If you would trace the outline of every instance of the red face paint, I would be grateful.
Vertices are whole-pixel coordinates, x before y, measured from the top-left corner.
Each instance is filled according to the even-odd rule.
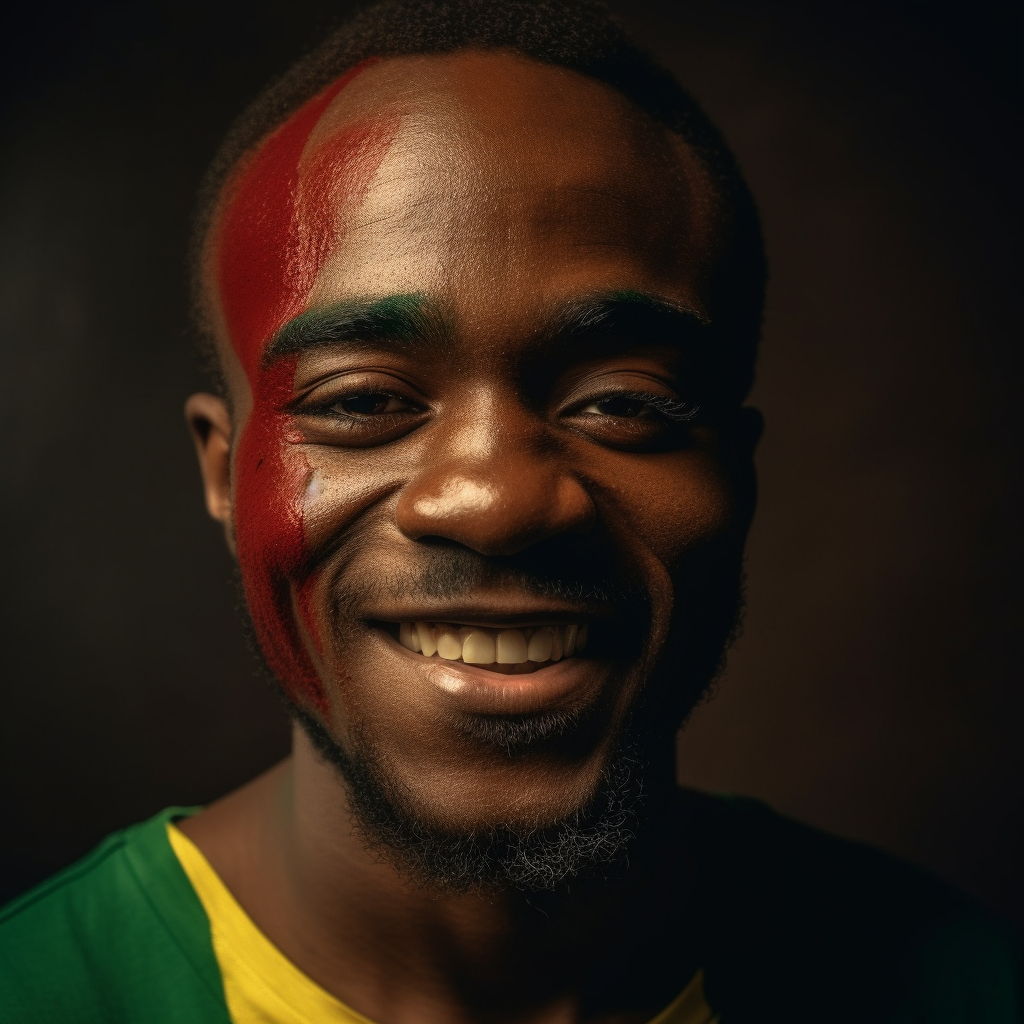
[[[327,704],[323,686],[301,639],[295,607],[315,645],[317,633],[311,606],[313,579],[306,566],[309,560],[302,515],[303,501],[311,474],[290,412],[297,355],[263,366],[264,347],[284,324],[304,310],[319,273],[337,244],[336,220],[339,207],[360,201],[395,133],[395,124],[365,123],[343,130],[320,145],[300,167],[309,136],[334,98],[370,61],[353,69],[304,105],[260,146],[229,186],[218,242],[217,271],[220,297],[228,334],[250,383],[254,405],[235,452],[234,518],[238,558],[248,606],[262,651],[272,671],[293,698],[304,698],[325,714]]]

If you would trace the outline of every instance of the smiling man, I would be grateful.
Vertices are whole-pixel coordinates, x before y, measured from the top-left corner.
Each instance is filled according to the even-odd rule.
[[[754,505],[752,458],[761,418],[742,404],[751,381],[765,274],[754,208],[725,147],[692,101],[595,6],[458,3],[385,4],[343,29],[263,96],[237,125],[208,179],[196,253],[197,306],[223,388],[187,402],[210,510],[235,554],[256,647],[296,720],[293,756],[239,791],[197,813],[177,808],[113,837],[92,856],[9,908],[3,925],[5,1021],[279,1022],[701,1024],[785,1020],[1013,1021],[1016,1001],[1010,947],[975,909],[912,869],[778,818],[755,804],[678,790],[674,780],[674,734],[714,677],[739,615],[742,546]]]

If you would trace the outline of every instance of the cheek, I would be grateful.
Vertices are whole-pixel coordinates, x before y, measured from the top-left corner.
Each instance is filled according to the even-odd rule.
[[[259,378],[251,413],[234,455],[235,491],[234,499],[237,554],[247,603],[260,646],[271,670],[293,698],[309,700],[320,712],[326,711],[326,695],[300,634],[300,622],[315,646],[318,640],[309,596],[316,582],[309,570],[303,511],[311,474],[290,415],[285,412],[294,374],[295,360],[285,360]]]
[[[693,552],[732,536],[736,527],[736,500],[732,481],[718,460],[707,453],[692,451],[642,461],[630,468],[628,491],[619,490],[630,529],[648,551],[670,572]]]

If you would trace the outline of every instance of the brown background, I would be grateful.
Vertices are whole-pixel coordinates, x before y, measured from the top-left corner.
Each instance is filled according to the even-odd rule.
[[[1020,665],[1019,280],[1016,153],[1020,26],[1009,8],[989,1],[968,8],[919,3],[630,2],[618,8],[705,104],[737,151],[763,211],[773,272],[757,401],[766,413],[761,507],[751,540],[748,626],[715,701],[697,713],[682,743],[682,776],[701,785],[751,793],[808,822],[879,845],[932,868],[1017,920],[1024,921]],[[284,67],[346,4],[293,0],[276,8],[173,3],[28,9],[6,34],[0,264],[3,563],[3,888],[10,894],[77,857],[109,831],[172,803],[204,802],[259,771],[287,748],[284,718],[255,675],[235,624],[228,558],[204,511],[179,406],[197,380],[187,338],[182,263],[194,186],[228,120],[269,76]]]

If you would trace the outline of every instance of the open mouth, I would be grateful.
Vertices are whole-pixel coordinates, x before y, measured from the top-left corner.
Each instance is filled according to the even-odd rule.
[[[404,648],[426,657],[489,667],[493,670],[508,672],[528,672],[582,653],[587,645],[587,625],[565,624],[540,625],[521,628],[491,628],[453,623],[420,621],[399,623],[398,640]]]

